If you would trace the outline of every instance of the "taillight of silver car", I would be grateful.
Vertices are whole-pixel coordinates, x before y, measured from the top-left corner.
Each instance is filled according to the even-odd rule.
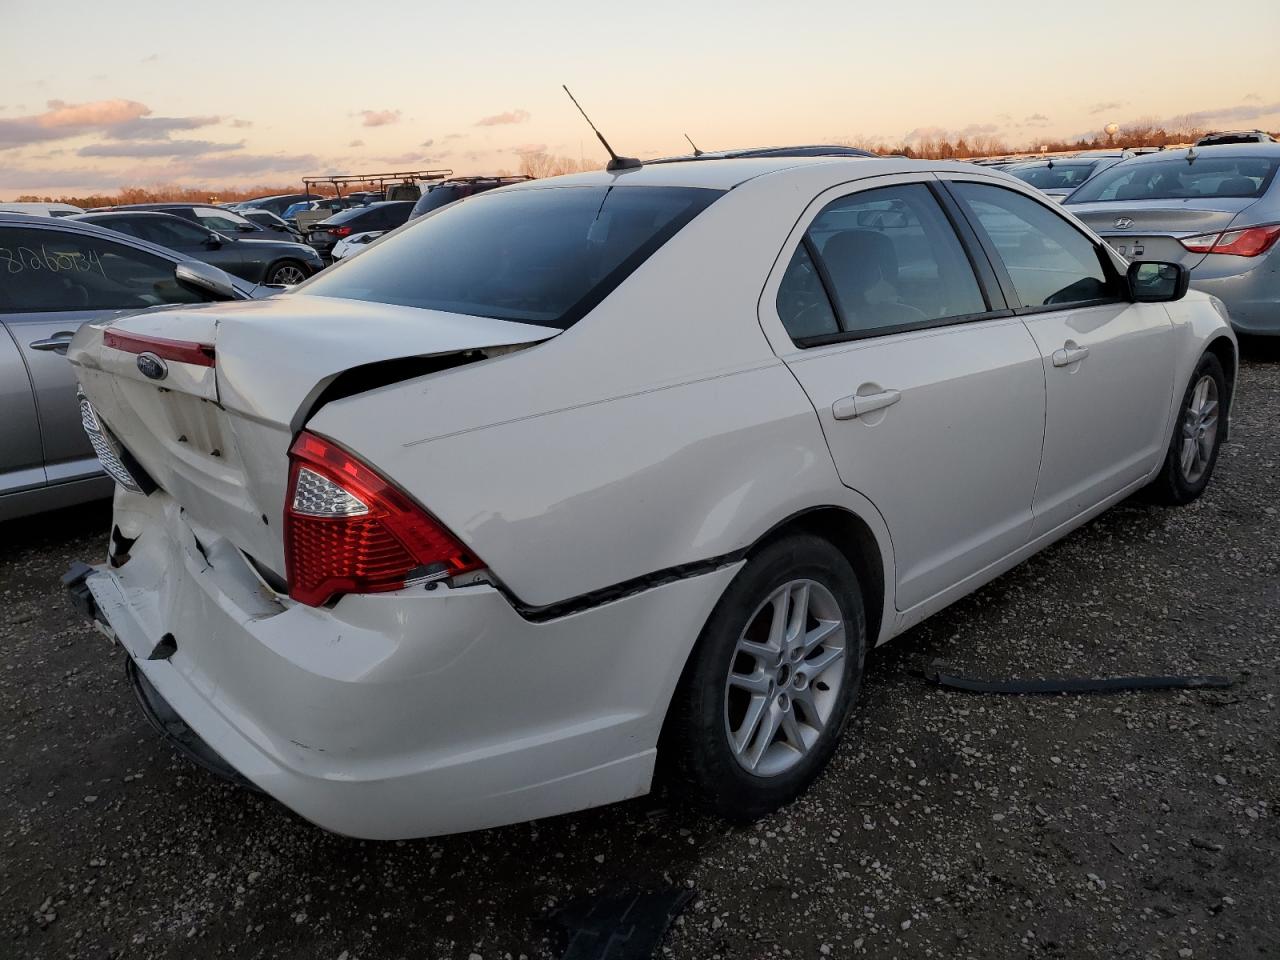
[[[284,521],[286,569],[290,597],[302,603],[317,607],[342,594],[395,591],[413,582],[433,581],[481,569],[484,565],[440,523],[399,489],[334,442],[303,430],[290,449],[290,474]]]
[[[1206,234],[1183,238],[1180,243],[1191,252],[1207,254],[1211,253],[1247,257],[1255,257],[1264,253],[1272,247],[1280,237],[1280,224],[1264,226],[1258,226],[1218,233]]]

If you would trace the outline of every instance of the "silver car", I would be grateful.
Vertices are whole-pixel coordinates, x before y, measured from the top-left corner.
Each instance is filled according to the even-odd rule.
[[[1280,142],[1201,147],[1143,155],[1124,160],[1085,183],[1068,198],[1065,206],[1131,261],[1177,261],[1191,270],[1191,286],[1220,298],[1226,305],[1234,329],[1245,334],[1280,335],[1280,189],[1276,176],[1280,163]]]
[[[1121,161],[1122,154],[1109,155],[1084,155],[1054,158],[1015,163],[1003,167],[1004,171],[1038,189],[1059,203],[1088,180]]]
[[[84,322],[135,312],[155,306],[253,297],[255,285],[232,277],[207,264],[190,261],[169,250],[104,229],[59,219],[0,212],[0,395],[0,521],[110,495],[114,484],[102,471],[81,425],[74,372],[64,356],[71,338]]]

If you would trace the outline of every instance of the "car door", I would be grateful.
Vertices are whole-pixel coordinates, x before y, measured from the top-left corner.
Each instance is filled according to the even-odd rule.
[[[860,181],[860,189],[837,188],[815,199],[792,235],[761,300],[761,321],[779,353],[813,402],[842,481],[875,503],[890,530],[895,558],[897,608],[907,610],[999,561],[1028,542],[1044,425],[1044,384],[1039,351],[1023,324],[1005,307],[990,268],[975,258],[942,204],[934,177],[928,175]]]
[[[948,184],[984,245],[1006,294],[1036,342],[1042,357],[1047,396],[1045,444],[1034,508],[1033,538],[1048,533],[1145,477],[1167,451],[1175,341],[1170,318],[1162,304],[1130,303],[1126,284],[1105,249],[1045,201],[1006,186],[956,176]]]
[[[46,483],[38,417],[30,379],[22,354],[7,324],[5,301],[5,273],[0,272],[0,408],[4,413],[0,418],[0,499],[9,494],[42,486]],[[0,240],[0,271],[3,271],[5,254],[2,240]]]
[[[7,330],[22,353],[32,390],[46,475],[50,484],[98,474],[98,464],[80,423],[75,376],[64,356],[68,342],[82,323],[166,303],[199,303],[205,298],[175,283],[173,261],[97,235],[48,227],[0,225],[0,308]]]

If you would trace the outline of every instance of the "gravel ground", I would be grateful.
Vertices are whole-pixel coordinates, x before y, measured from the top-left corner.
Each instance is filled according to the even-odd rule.
[[[699,895],[671,930],[661,955],[687,960],[782,957],[1247,957],[1280,955],[1280,779],[1277,647],[1280,642],[1280,522],[1276,505],[1280,447],[1280,351],[1255,347],[1241,374],[1234,431],[1207,496],[1181,511],[1124,505],[873,655],[863,701],[830,771],[804,799],[751,829],[736,829],[691,813],[665,794],[549,821],[430,841],[368,844],[323,833],[266,799],[225,786],[185,763],[145,725],[124,682],[121,657],[69,610],[57,581],[71,561],[101,556],[109,517],[98,507],[0,526],[0,956],[9,957],[463,958],[556,957],[561,941],[548,913],[582,895],[669,883],[692,885]],[[932,690],[915,673],[935,657],[972,674],[994,676],[1187,672],[1231,674],[1243,681],[1233,690],[1040,698],[993,697]]]

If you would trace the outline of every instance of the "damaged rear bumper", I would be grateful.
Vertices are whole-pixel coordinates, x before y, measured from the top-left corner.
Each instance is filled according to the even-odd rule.
[[[211,531],[196,527],[163,491],[146,498],[118,493],[115,515],[136,539],[124,565],[95,567],[69,579],[72,596],[129,655],[146,711],[171,739],[175,728],[216,769],[222,765],[325,829],[363,838],[391,839],[457,832],[558,814],[640,795],[649,789],[661,723],[689,648],[738,565],[659,587],[543,624],[523,619],[498,590],[486,584],[345,597],[329,610],[295,604],[269,590],[237,548]],[[151,659],[162,637],[177,638],[163,659]]]

